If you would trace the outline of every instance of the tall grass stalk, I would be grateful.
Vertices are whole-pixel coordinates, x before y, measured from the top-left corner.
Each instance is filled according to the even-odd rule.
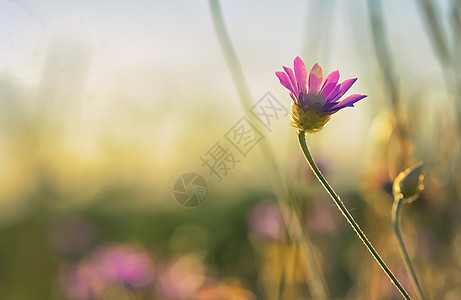
[[[425,24],[427,33],[433,47],[434,51],[442,70],[446,87],[449,94],[453,98],[453,103],[456,113],[458,129],[458,134],[461,135],[461,64],[459,56],[461,53],[461,40],[460,36],[461,32],[461,1],[457,0],[452,0],[451,11],[453,45],[450,45],[450,40],[444,28],[439,9],[434,1],[430,0],[417,0],[420,8],[423,21]]]
[[[294,243],[299,245],[300,251],[306,255],[306,264],[304,267],[306,274],[306,281],[314,299],[329,299],[329,293],[324,279],[313,253],[313,247],[309,237],[302,224],[300,216],[297,213],[296,206],[283,177],[272,147],[266,139],[262,139],[258,144],[260,151],[268,169],[268,173],[282,213],[290,237]],[[239,96],[240,102],[248,119],[256,122],[252,122],[258,131],[263,132],[263,128],[255,118],[249,111],[253,103],[251,95],[235,50],[233,46],[227,30],[218,0],[209,0],[209,4],[214,27],[219,43]]]
[[[390,101],[391,107],[395,121],[395,130],[397,135],[399,150],[399,156],[397,164],[397,168],[405,168],[407,163],[411,147],[410,142],[407,123],[405,122],[405,118],[400,99],[400,90],[398,80],[395,73],[393,60],[388,41],[382,14],[382,10],[380,0],[368,0],[367,4],[372,33],[372,38],[376,56],[379,67],[384,83],[385,90]]]

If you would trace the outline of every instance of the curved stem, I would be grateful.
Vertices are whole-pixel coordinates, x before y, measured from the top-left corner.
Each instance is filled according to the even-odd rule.
[[[306,283],[309,287],[314,299],[325,300],[330,299],[328,288],[320,267],[314,256],[314,248],[307,231],[304,230],[302,221],[297,212],[293,197],[285,183],[277,160],[273,149],[267,139],[262,139],[258,144],[262,156],[268,170],[268,174],[275,192],[288,232],[292,241],[298,245],[298,250],[305,254],[305,263],[304,267]],[[215,31],[233,81],[239,96],[240,101],[247,118],[251,121],[252,125],[256,127],[256,131],[263,132],[264,130],[260,124],[249,111],[253,104],[249,88],[242,69],[225,24],[221,8],[218,0],[209,0],[210,11]]]
[[[403,198],[395,198],[392,209],[392,221],[394,228],[395,234],[397,238],[399,244],[402,257],[405,263],[405,266],[409,274],[414,288],[420,299],[425,300],[423,295],[422,290],[417,278],[410,259],[407,251],[401,234],[400,223],[400,215],[401,205],[403,202]]]
[[[298,135],[298,139],[304,155],[313,172],[334,201],[337,206],[341,212],[345,217],[356,233],[365,245],[374,258],[392,282],[401,293],[406,300],[411,299],[408,294],[399,282],[392,272],[387,266],[369,241],[366,236],[361,229],[338,196],[331,187],[322,174],[315,163],[311,155],[306,142],[305,137],[305,132],[299,130]]]

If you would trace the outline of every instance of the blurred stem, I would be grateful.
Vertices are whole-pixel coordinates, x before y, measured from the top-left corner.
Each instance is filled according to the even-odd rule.
[[[401,207],[404,200],[403,198],[399,198],[395,197],[392,209],[392,221],[394,228],[395,234],[397,238],[399,245],[401,254],[404,261],[406,269],[409,274],[414,288],[420,299],[425,300],[423,295],[422,290],[417,278],[410,259],[407,251],[405,245],[403,238],[401,234],[400,215]]]
[[[364,233],[354,219],[338,196],[326,180],[317,166],[311,155],[306,142],[305,136],[305,132],[299,130],[298,135],[298,140],[301,147],[303,153],[309,165],[314,173],[325,189],[329,194],[341,212],[372,255],[373,257],[381,267],[387,275],[391,281],[397,288],[401,293],[405,299],[411,299],[408,294],[391,271],[387,266],[369,241]]]
[[[390,99],[392,111],[395,119],[395,128],[397,135],[399,146],[399,160],[397,166],[405,167],[410,150],[410,141],[408,135],[408,128],[402,110],[400,98],[400,91],[397,78],[395,74],[392,56],[387,38],[382,12],[381,4],[380,0],[368,0],[367,4],[372,33],[372,38],[377,60],[384,82],[386,94],[388,92],[388,98]]]
[[[218,0],[209,0],[212,18],[215,31],[229,70],[236,89],[240,98],[241,103],[245,110],[249,109],[252,105],[252,101],[247,83],[246,82],[244,75],[235,50],[230,39],[227,29],[225,25],[220,5]]]
[[[441,66],[446,86],[449,92],[453,93],[455,89],[455,83],[452,79],[452,73],[455,67],[453,63],[453,57],[449,47],[448,39],[444,32],[442,22],[440,19],[439,11],[435,3],[431,0],[419,0],[418,3],[422,12],[423,20],[425,23],[429,38],[431,41],[435,54],[438,59]]]
[[[423,17],[426,24],[430,39],[432,40],[432,45],[436,54],[444,68],[450,68],[451,61],[451,55],[448,44],[448,40],[443,29],[438,10],[436,6],[432,0],[419,0],[418,2],[423,13]]]
[[[324,20],[332,20],[334,16],[336,0],[331,0],[315,1],[309,0],[306,6],[307,9],[304,24],[302,53],[304,57],[319,57],[319,53],[324,54],[328,53],[331,48],[329,46],[330,42],[331,28],[334,22],[324,22]],[[327,60],[322,58],[323,65],[327,65]],[[319,24],[324,24],[321,26],[316,26]],[[325,56],[328,58],[328,55]]]
[[[439,9],[434,1],[430,0],[419,0],[418,3],[422,13],[423,22],[425,23],[428,35],[433,47],[435,54],[438,59],[441,66],[448,93],[452,95],[454,103],[458,125],[458,134],[461,134],[461,103],[459,98],[461,97],[461,88],[460,84],[461,78],[459,74],[459,64],[456,62],[459,61],[459,53],[456,45],[459,38],[459,27],[456,23],[456,18],[454,24],[452,24],[454,46],[452,50],[450,47],[449,40],[445,33],[440,15]],[[459,0],[452,0],[452,13],[457,15],[461,2]]]
[[[458,104],[461,99],[461,0],[452,0],[452,9],[451,7],[452,13],[452,25],[454,49],[453,59],[454,59],[453,65],[454,69],[455,91],[454,90],[455,96],[455,100]],[[458,115],[458,122],[461,123],[461,111]]]
[[[278,277],[274,286],[274,291],[273,295],[267,295],[270,297],[267,299],[272,299],[271,296],[275,296],[274,297],[273,299],[277,300],[282,299],[282,286],[283,274],[282,269],[284,268],[282,267],[286,265],[288,255],[287,254],[287,247],[286,243],[282,244],[283,242],[280,243],[281,256],[279,260],[277,261],[281,262],[280,271],[275,273]],[[277,262],[272,262],[275,263]]]
[[[269,177],[273,187],[290,237],[294,243],[299,243],[300,251],[306,255],[306,264],[304,267],[306,274],[306,281],[314,299],[329,299],[329,295],[325,281],[313,253],[313,247],[309,237],[304,229],[300,218],[295,208],[294,200],[291,196],[285,183],[273,150],[267,139],[262,139],[258,144],[262,156],[268,170]],[[240,64],[225,25],[219,1],[215,0],[209,0],[211,14],[215,31],[233,81],[239,95],[240,101],[246,116],[249,120],[253,120],[252,125],[256,127],[257,131],[265,132],[257,119],[248,112],[252,105],[252,98]]]

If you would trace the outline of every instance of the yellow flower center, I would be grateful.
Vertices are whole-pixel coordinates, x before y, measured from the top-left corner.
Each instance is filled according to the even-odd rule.
[[[315,133],[321,130],[326,124],[330,119],[331,115],[328,113],[319,113],[314,110],[307,108],[301,108],[294,103],[292,106],[292,112],[290,116],[291,125],[297,128],[302,131],[309,133]]]

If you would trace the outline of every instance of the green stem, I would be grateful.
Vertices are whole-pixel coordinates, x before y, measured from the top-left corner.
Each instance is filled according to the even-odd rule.
[[[397,238],[400,248],[401,254],[405,264],[406,269],[409,274],[414,288],[418,296],[421,300],[425,300],[425,297],[423,295],[422,290],[417,278],[410,259],[404,243],[403,238],[401,234],[400,221],[400,216],[401,206],[403,202],[404,198],[395,198],[392,209],[392,221],[394,228],[395,234]]]
[[[293,242],[298,244],[300,251],[305,254],[306,259],[304,268],[306,273],[306,282],[310,289],[314,299],[325,300],[330,299],[329,292],[324,278],[319,265],[315,259],[313,246],[308,233],[304,230],[301,219],[296,210],[295,202],[286,185],[273,149],[267,139],[263,139],[257,144],[260,150],[264,161],[268,170],[268,174],[277,197],[282,215],[287,227],[287,230]],[[264,131],[258,120],[249,112],[253,103],[249,88],[235,50],[233,46],[227,29],[224,20],[221,8],[218,0],[209,0],[209,4],[214,28],[226,62],[246,116],[260,133]]]
[[[361,229],[338,196],[331,187],[324,177],[321,172],[318,168],[313,159],[308,148],[305,138],[305,132],[299,130],[298,135],[298,139],[304,155],[313,172],[334,201],[337,206],[369,251],[380,266],[387,275],[391,281],[401,293],[406,300],[411,299],[408,294],[399,282],[392,272],[387,266],[374,248],[371,243]]]

